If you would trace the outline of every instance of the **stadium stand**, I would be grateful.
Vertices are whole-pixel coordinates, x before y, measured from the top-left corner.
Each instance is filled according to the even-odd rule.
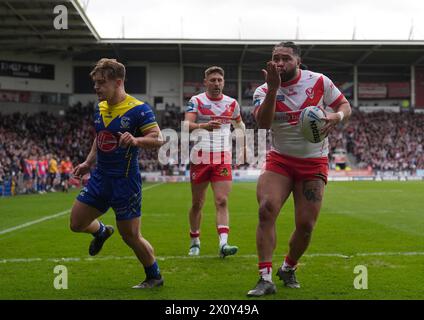
[[[68,155],[75,165],[84,160],[91,146],[94,136],[94,130],[92,126],[93,103],[83,106],[79,103],[67,109],[63,116],[57,116],[43,112],[30,115],[18,113],[0,116],[0,182],[3,194],[12,194],[40,191],[37,181],[37,166],[33,166],[28,173],[26,166],[28,161],[40,159],[50,154],[54,156],[59,163]],[[349,122],[345,128],[339,128],[331,133],[329,138],[331,167],[335,169],[334,154],[339,149],[347,151],[351,167],[359,169],[365,169],[369,168],[375,172],[381,171],[404,172],[413,175],[419,169],[424,169],[423,139],[421,132],[424,125],[424,114],[407,112],[397,113],[380,111],[372,113],[367,113],[355,110]],[[145,172],[159,172],[163,175],[184,175],[184,169],[180,170],[177,164],[173,165],[161,165],[157,159],[157,151],[149,150],[143,150],[140,154],[140,168]],[[181,123],[185,113],[177,110],[164,111],[160,124],[161,128],[181,129]],[[241,114],[248,128],[255,129],[255,122],[251,113],[244,110]],[[26,179],[25,175],[30,175],[32,183],[29,187],[25,183]],[[247,169],[248,165],[241,168]]]
[[[95,98],[88,74],[94,62],[102,57],[117,58],[127,65],[127,91],[152,105],[162,128],[172,128],[179,131],[184,114],[183,101],[202,89],[203,70],[213,64],[223,66],[226,72],[226,93],[238,99],[244,110],[243,117],[248,129],[256,126],[250,111],[254,89],[264,81],[261,70],[268,59],[272,48],[279,40],[159,39],[111,39],[101,38],[77,1],[65,0],[69,16],[69,29],[62,32],[51,32],[52,10],[57,1],[11,1],[2,7],[2,33],[0,37],[2,70],[0,80],[0,196],[40,190],[32,177],[38,175],[33,162],[52,154],[59,163],[68,155],[75,165],[85,157],[93,139],[91,116]],[[328,75],[342,91],[356,110],[346,128],[332,132],[330,138],[330,158],[333,171],[365,170],[369,172],[402,172],[424,176],[423,143],[423,114],[415,111],[424,111],[424,57],[422,53],[423,41],[392,40],[370,41],[342,40],[298,41],[302,51],[303,67]],[[140,153],[140,167],[145,172],[158,172],[162,175],[184,175],[183,166],[158,164],[156,152],[149,151]],[[363,107],[377,110],[391,108],[398,112],[361,112]]]

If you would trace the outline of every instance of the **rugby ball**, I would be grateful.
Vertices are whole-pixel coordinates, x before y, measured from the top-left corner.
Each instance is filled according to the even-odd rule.
[[[305,139],[312,143],[318,143],[324,140],[327,137],[320,132],[326,123],[324,119],[325,115],[324,111],[320,107],[314,106],[309,106],[302,110],[300,115],[299,122],[301,132]]]

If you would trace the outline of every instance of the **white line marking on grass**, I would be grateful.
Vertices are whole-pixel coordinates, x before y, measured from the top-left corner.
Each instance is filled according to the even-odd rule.
[[[145,191],[161,185],[165,184],[165,182],[161,182],[159,183],[145,187],[142,188],[142,191]]]
[[[17,230],[36,224],[41,222],[59,217],[69,213],[72,210],[68,209],[67,210],[57,213],[53,215],[48,216],[35,220],[29,222],[10,228],[3,230],[0,231],[0,235],[4,234]]]
[[[106,256],[102,257],[74,257],[52,258],[20,258],[0,259],[0,264],[13,263],[21,263],[44,262],[69,262],[92,261],[124,260],[136,260],[136,256]],[[351,255],[345,255],[337,253],[316,253],[303,255],[305,257],[309,258],[322,257],[335,257],[345,259],[350,259],[356,257],[386,256],[424,256],[424,252],[370,252],[368,253],[358,253]],[[157,260],[161,261],[178,259],[181,260],[210,259],[219,259],[218,255],[202,255],[195,257],[184,255],[182,256],[158,256]],[[238,255],[234,258],[257,258],[257,254],[247,254],[245,255]],[[273,255],[279,257],[283,255]]]
[[[26,223],[13,227],[6,229],[0,231],[0,235],[15,231],[24,228],[49,220],[62,216],[69,213],[72,209],[68,209],[64,211],[62,211],[53,215],[47,216],[44,217],[36,220],[30,221]],[[164,184],[164,182],[163,182],[148,186],[145,188],[143,188],[144,191],[148,190],[160,185]]]

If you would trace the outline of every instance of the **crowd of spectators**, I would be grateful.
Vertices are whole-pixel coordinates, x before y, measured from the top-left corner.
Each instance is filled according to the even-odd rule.
[[[347,125],[332,132],[329,138],[330,144],[330,152],[338,148],[344,148],[352,157],[358,168],[371,168],[375,171],[392,171],[396,172],[405,171],[413,173],[418,169],[424,169],[424,154],[423,150],[424,138],[424,113],[401,112],[399,113],[381,111],[369,113],[354,111]]]
[[[9,179],[17,179],[25,173],[25,161],[29,159],[40,162],[48,157],[53,157],[59,162],[69,156],[74,165],[83,161],[90,150],[95,133],[92,123],[93,109],[93,104],[83,106],[79,104],[67,109],[63,116],[56,116],[48,113],[0,115],[0,184]],[[424,154],[423,150],[424,138],[423,130],[424,124],[424,114],[404,112],[398,113],[380,112],[366,113],[355,110],[348,124],[339,127],[330,134],[330,155],[337,149],[345,149],[357,167],[362,168],[371,168],[378,171],[408,171],[413,173],[418,169],[424,169]],[[142,150],[140,154],[140,168],[147,172],[160,171],[164,174],[171,174],[182,169],[176,165],[161,165],[158,161],[157,150]],[[172,128],[179,132],[184,115],[178,108],[171,108],[161,112],[158,117],[161,129]],[[242,112],[242,116],[247,128],[255,128],[255,122],[251,112]]]
[[[21,188],[17,192],[27,192],[44,191],[37,178],[41,174],[49,174],[43,170],[48,171],[48,163],[46,168],[42,164],[48,159],[54,158],[58,164],[70,157],[70,161],[75,164],[85,159],[93,141],[94,131],[92,124],[93,105],[82,106],[78,104],[73,107],[67,109],[63,116],[56,116],[43,112],[29,115],[20,113],[16,113],[8,115],[0,115],[0,184],[6,181],[12,181]],[[60,180],[60,164],[57,178]],[[26,180],[23,187],[22,180]],[[28,185],[26,181],[32,181]]]

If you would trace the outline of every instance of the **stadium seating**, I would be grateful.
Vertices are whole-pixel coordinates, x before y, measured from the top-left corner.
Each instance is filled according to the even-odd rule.
[[[93,105],[89,104],[83,107],[80,103],[72,107],[68,108],[64,116],[55,116],[45,113],[39,113],[31,115],[17,113],[10,115],[0,115],[0,182],[2,193],[11,189],[4,186],[16,185],[16,192],[19,192],[24,170],[24,160],[30,157],[39,157],[49,154],[55,155],[58,161],[69,155],[74,165],[84,160],[90,149],[94,136],[94,130],[92,124]],[[407,171],[412,174],[418,169],[424,169],[424,160],[422,127],[424,127],[424,113],[390,113],[381,111],[370,113],[355,111],[349,122],[345,127],[340,126],[330,134],[330,160],[333,151],[342,149],[346,150],[355,168],[371,168],[375,171]],[[146,172],[159,171],[164,175],[171,175],[175,172],[182,172],[172,165],[161,165],[157,160],[157,152],[153,150],[143,150],[140,154],[140,168]],[[181,122],[184,118],[184,113],[175,109],[164,111],[161,115],[160,127],[165,128],[180,129]],[[255,128],[255,122],[251,112],[242,112],[242,116],[247,128]]]

